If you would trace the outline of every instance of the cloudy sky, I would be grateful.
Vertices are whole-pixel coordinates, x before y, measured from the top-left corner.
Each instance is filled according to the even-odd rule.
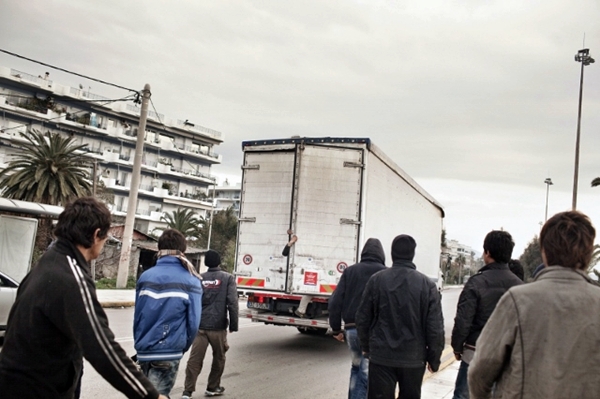
[[[571,208],[580,66],[572,57],[584,44],[599,61],[585,69],[578,208],[589,215],[600,229],[600,188],[590,188],[590,181],[600,173],[600,3],[595,0],[496,0],[332,1],[322,0],[224,1],[3,0],[0,9],[0,48],[127,87],[141,89],[146,82],[152,86],[152,99],[159,112],[221,131],[226,141],[216,150],[223,155],[223,163],[213,171],[240,180],[241,140],[301,136],[338,136],[369,137],[445,206],[447,235],[479,250],[486,232],[504,227],[516,240],[515,257],[519,256],[544,219],[547,176],[555,183],[550,189],[549,214]],[[91,87],[92,92],[107,96],[125,94],[115,89],[51,70],[51,78],[62,83]],[[41,75],[47,68],[0,53],[0,64]]]

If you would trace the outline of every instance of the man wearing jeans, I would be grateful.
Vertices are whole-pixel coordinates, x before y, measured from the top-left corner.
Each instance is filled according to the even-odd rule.
[[[190,399],[196,387],[196,383],[201,370],[208,345],[212,347],[213,355],[212,364],[204,396],[221,396],[225,389],[221,384],[221,378],[224,371],[226,356],[226,352],[229,348],[227,341],[227,328],[231,332],[238,332],[238,305],[237,288],[234,276],[220,268],[220,256],[215,250],[208,250],[205,256],[205,264],[210,269],[202,274],[203,284],[202,320],[191,350],[185,373],[186,375],[182,399]]]
[[[385,254],[381,242],[375,238],[369,238],[363,248],[360,262],[347,268],[343,273],[333,295],[330,299],[328,307],[329,315],[329,322],[334,338],[342,342],[345,340],[341,328],[341,321],[344,320],[345,336],[352,358],[352,362],[348,399],[365,399],[367,395],[368,371],[368,359],[363,357],[355,325],[355,315],[361,300],[364,289],[370,277],[375,273],[385,269]]]
[[[200,321],[202,296],[201,277],[183,254],[186,249],[186,240],[182,233],[172,228],[164,231],[158,241],[158,260],[155,266],[144,272],[140,277],[136,286],[136,297],[134,319],[134,338],[138,361],[143,372],[161,394],[168,396],[175,382],[181,357],[190,347],[196,335]]]

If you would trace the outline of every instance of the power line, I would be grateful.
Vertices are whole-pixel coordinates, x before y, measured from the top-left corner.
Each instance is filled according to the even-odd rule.
[[[75,72],[59,67],[36,60],[14,53],[0,48],[0,52],[22,59],[35,63],[57,70],[80,77],[100,83],[110,86],[129,91],[137,93],[139,91],[132,89],[112,83],[85,75]]]

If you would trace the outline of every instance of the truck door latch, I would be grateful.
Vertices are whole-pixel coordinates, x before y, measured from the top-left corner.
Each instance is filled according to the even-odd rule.
[[[362,222],[361,221],[344,218],[341,218],[340,220],[340,224],[346,224],[357,225],[361,225]]]

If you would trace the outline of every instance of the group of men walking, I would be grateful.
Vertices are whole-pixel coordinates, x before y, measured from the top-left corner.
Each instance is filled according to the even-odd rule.
[[[90,262],[99,256],[107,239],[111,223],[111,214],[104,204],[92,198],[80,198],[67,205],[60,215],[54,232],[57,239],[22,282],[9,316],[9,323],[0,357],[0,398],[5,399],[68,399],[79,398],[84,356],[103,377],[128,398],[151,399],[168,398],[174,383],[182,356],[191,346],[191,353],[187,364],[183,398],[190,398],[195,388],[208,345],[213,349],[213,359],[205,396],[219,396],[224,392],[221,382],[227,348],[227,332],[238,331],[238,310],[237,289],[233,276],[220,268],[220,255],[211,249],[204,255],[208,271],[200,275],[184,255],[187,240],[179,231],[166,229],[159,239],[156,265],[142,274],[137,283],[134,319],[134,335],[137,363],[128,356],[116,340],[108,325],[108,319],[97,298],[95,285],[90,269]]]
[[[539,234],[543,266],[532,282],[524,285],[520,268],[508,268],[515,242],[507,231],[492,231],[484,238],[484,265],[465,285],[459,298],[451,342],[455,357],[461,362],[455,386],[453,399],[514,398],[596,398],[600,389],[600,351],[600,287],[586,273],[594,248],[595,230],[588,217],[577,211],[561,212],[548,220]],[[421,397],[421,385],[426,366],[432,373],[438,370],[444,342],[444,332],[439,293],[433,283],[412,264],[416,246],[414,238],[402,234],[393,240],[391,251],[393,264],[391,268],[384,268],[385,256],[380,241],[371,237],[365,244],[360,262],[346,269],[329,303],[329,320],[335,339],[347,342],[351,353],[352,362],[348,399],[412,399]]]
[[[134,331],[137,364],[128,356],[115,339],[98,299],[89,263],[99,255],[107,239],[112,217],[106,206],[92,198],[81,198],[67,205],[59,217],[55,232],[57,240],[22,282],[9,317],[9,325],[0,357],[0,395],[3,399],[78,398],[84,356],[100,374],[127,397],[144,399],[169,398],[183,354],[192,348],[186,368],[183,399],[192,398],[208,346],[213,348],[213,362],[204,395],[217,396],[225,392],[221,382],[228,346],[226,333],[238,331],[238,292],[232,275],[220,269],[220,254],[208,250],[204,261],[209,270],[200,276],[185,257],[185,236],[174,230],[166,230],[158,240],[157,265],[141,275],[137,283]],[[585,274],[593,253],[595,230],[588,217],[576,211],[559,213],[547,221],[540,234],[541,255],[545,266],[532,283],[525,284],[508,269],[514,243],[507,231],[491,231],[483,242],[485,266],[466,283],[459,299],[451,342],[456,359],[461,361],[453,398],[597,398],[600,391],[600,287]],[[417,244],[412,236],[398,235],[391,244],[392,267],[385,267],[385,252],[379,239],[367,239],[359,262],[345,270],[329,303],[329,322],[335,339],[347,342],[352,359],[348,398],[407,399],[420,398],[424,370],[438,371],[444,343],[444,333],[440,294],[435,284],[413,264]]]

